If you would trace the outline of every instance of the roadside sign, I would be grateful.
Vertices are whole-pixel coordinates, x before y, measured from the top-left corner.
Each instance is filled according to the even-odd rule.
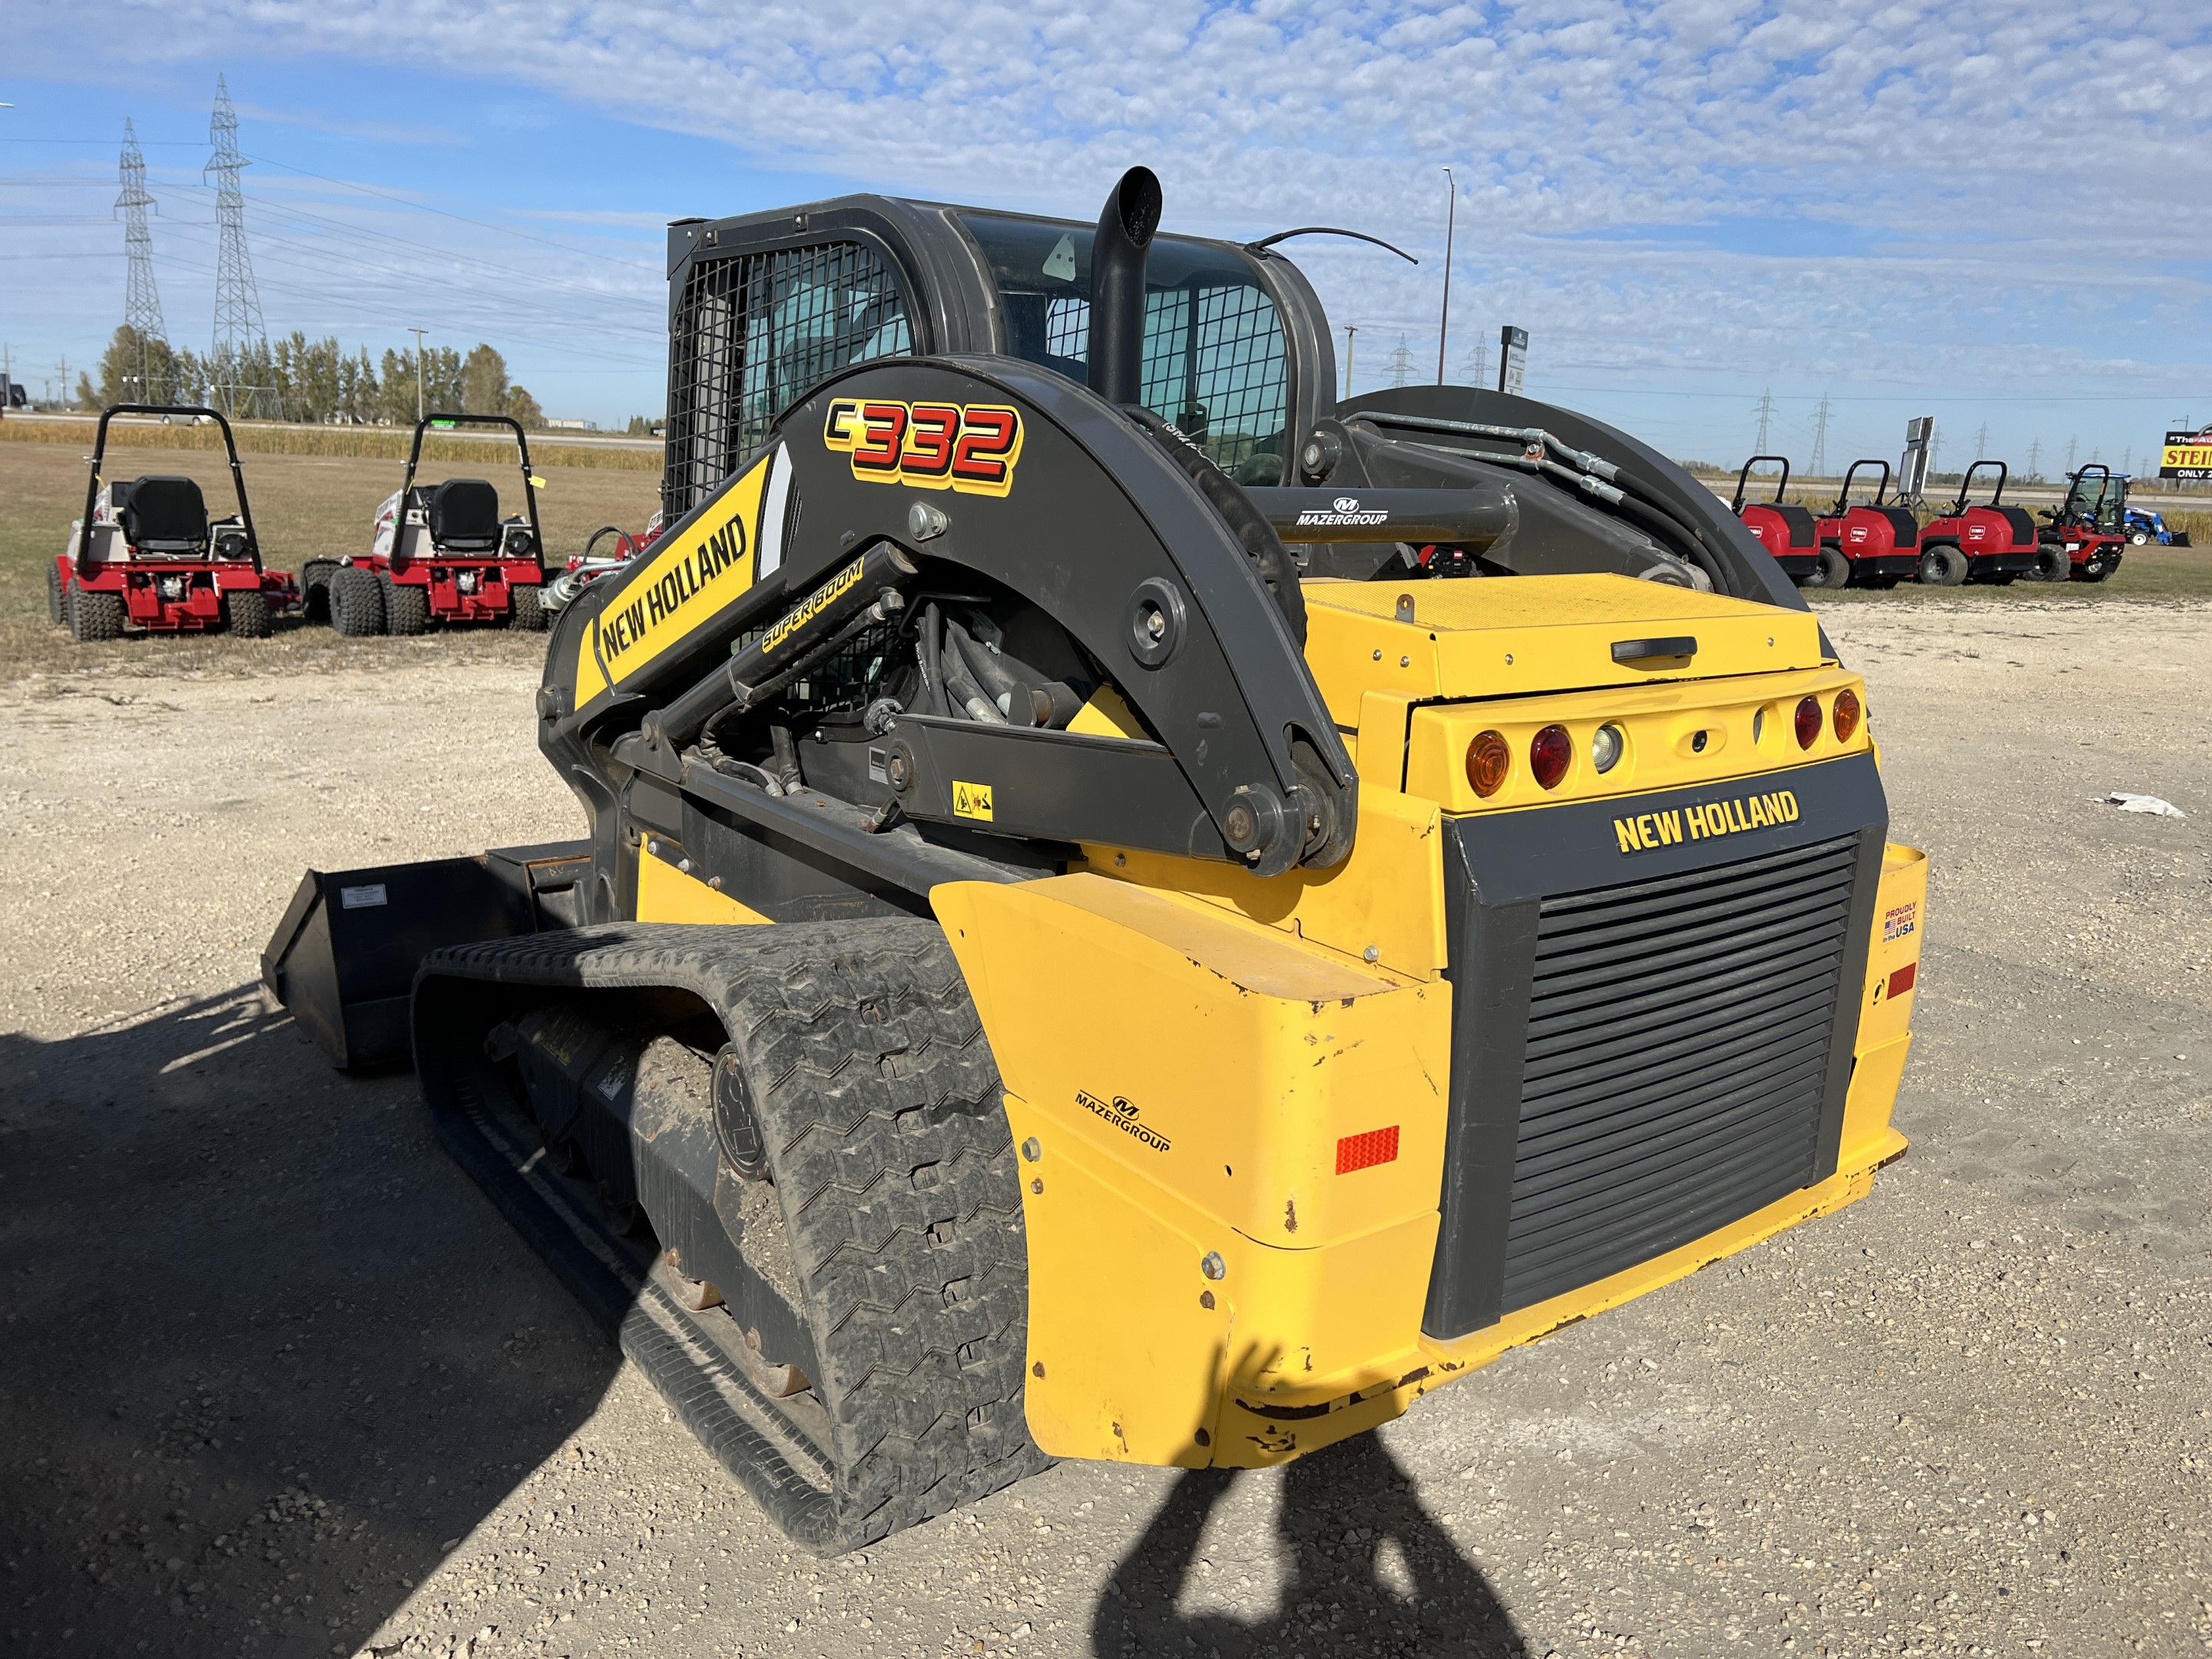
[[[2195,433],[2169,430],[2165,433],[2158,477],[2162,479],[2201,482],[2212,480],[2212,426]]]
[[[1511,325],[1504,325],[1501,331],[1501,344],[1498,389],[1501,392],[1519,395],[1523,392],[1525,363],[1528,335],[1525,330]]]

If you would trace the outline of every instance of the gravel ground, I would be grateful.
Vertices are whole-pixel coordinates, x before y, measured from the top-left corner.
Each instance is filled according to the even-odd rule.
[[[514,661],[422,661],[295,678],[51,674],[0,688],[0,786],[23,854],[0,871],[12,946],[0,970],[0,1626],[8,1652],[189,1655],[1033,1654],[2177,1654],[2212,1650],[2212,1222],[2208,827],[2212,827],[2212,609],[2018,599],[1834,610],[1830,629],[1869,679],[1899,834],[1936,857],[1917,1052],[1899,1111],[1916,1147],[1864,1203],[1502,1361],[1376,1435],[1271,1474],[1229,1477],[1072,1464],[863,1553],[826,1564],[787,1551],[431,1142],[407,1077],[342,1080],[248,989],[259,948],[305,864],[344,866],[572,834],[573,808],[527,740],[530,672]],[[2090,804],[2112,787],[2160,793],[2191,812],[2177,822]]]

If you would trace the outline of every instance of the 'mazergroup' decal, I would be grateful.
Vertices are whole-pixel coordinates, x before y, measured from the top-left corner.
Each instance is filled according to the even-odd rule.
[[[1076,1091],[1076,1099],[1082,1107],[1152,1150],[1164,1152],[1172,1150],[1170,1139],[1139,1121],[1139,1108],[1125,1096],[1114,1096],[1110,1104],[1085,1091]]]
[[[1613,820],[1620,852],[1625,854],[1796,822],[1801,814],[1793,793],[1787,790]]]
[[[848,453],[855,479],[1000,497],[1009,495],[1024,436],[1020,412],[1012,406],[897,402],[894,400],[840,398],[830,403],[823,432],[824,447]]]

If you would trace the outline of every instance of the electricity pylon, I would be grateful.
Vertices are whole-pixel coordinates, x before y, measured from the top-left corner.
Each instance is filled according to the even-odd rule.
[[[158,208],[146,188],[146,167],[131,119],[127,118],[118,169],[122,189],[114,208],[124,215],[126,235],[127,270],[125,324],[134,333],[137,358],[134,401],[157,402],[167,397],[167,388],[155,389],[150,380],[149,343],[167,339],[153,266],[148,210]]]
[[[248,368],[265,364],[268,356],[266,331],[246,240],[240,173],[248,163],[237,147],[238,120],[223,76],[220,76],[210,131],[216,152],[203,173],[216,175],[219,238],[212,357],[216,394],[230,414],[265,413],[282,415],[280,410],[259,409],[264,400],[273,402],[273,388],[243,384],[240,374]]]

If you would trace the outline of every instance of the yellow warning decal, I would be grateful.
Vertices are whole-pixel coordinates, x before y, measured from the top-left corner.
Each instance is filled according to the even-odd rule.
[[[823,433],[824,447],[848,453],[855,479],[998,497],[1009,495],[1024,439],[1024,423],[1018,410],[1008,405],[906,403],[894,400],[842,398],[830,403]]]
[[[992,785],[956,781],[952,786],[952,805],[956,816],[988,822],[994,818]]]
[[[696,520],[650,550],[650,555],[612,580],[614,591],[580,641],[575,676],[575,705],[579,709],[681,641],[754,585],[754,539],[772,452],[716,497]]]

